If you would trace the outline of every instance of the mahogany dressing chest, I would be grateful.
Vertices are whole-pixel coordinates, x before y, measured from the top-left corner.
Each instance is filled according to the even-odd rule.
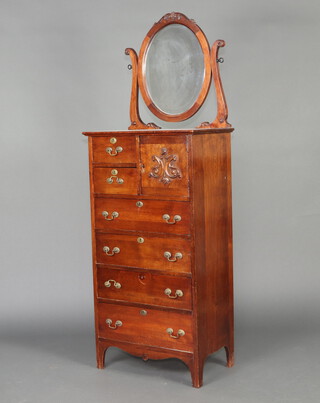
[[[132,49],[125,49],[131,59],[132,83],[130,110],[131,125],[127,131],[83,132],[88,137],[89,153],[94,294],[97,361],[98,368],[104,368],[105,352],[112,345],[145,360],[152,359],[178,358],[188,366],[191,372],[193,386],[201,387],[204,362],[209,355],[222,348],[226,350],[228,367],[232,366],[234,349],[233,332],[232,220],[231,201],[231,162],[230,137],[233,129],[227,121],[228,112],[217,63],[223,61],[218,56],[219,48],[225,45],[223,40],[216,41],[210,50],[206,37],[194,21],[179,13],[170,13],[161,18],[151,29],[143,41],[139,55]],[[138,90],[151,111],[163,121],[177,122],[190,118],[202,106],[213,78],[217,100],[217,117],[212,123],[205,122],[195,129],[162,129],[152,123],[146,124],[140,118],[138,106]],[[190,54],[186,60],[184,54]]]

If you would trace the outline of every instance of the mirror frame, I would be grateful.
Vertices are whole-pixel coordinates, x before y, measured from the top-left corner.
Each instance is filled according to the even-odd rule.
[[[196,129],[205,129],[212,128],[217,129],[230,128],[232,127],[228,120],[228,109],[220,75],[219,64],[224,62],[223,58],[219,56],[219,50],[225,46],[225,41],[221,39],[216,40],[213,44],[210,53],[207,40],[200,28],[195,24],[194,20],[188,19],[184,14],[172,12],[167,14],[158,21],[151,29],[145,38],[140,51],[139,60],[136,51],[132,48],[126,48],[124,53],[130,57],[132,63],[128,65],[128,69],[132,71],[132,78],[130,104],[130,119],[131,123],[128,130],[157,130],[162,128],[153,123],[144,123],[140,116],[139,109],[139,90],[141,90],[144,101],[153,114],[163,120],[170,121],[179,122],[187,119],[197,112],[202,105],[207,95],[210,88],[211,78],[213,79],[215,89],[217,105],[217,112],[214,121],[203,121]],[[194,33],[203,47],[205,58],[205,81],[197,99],[194,105],[188,110],[178,115],[171,115],[159,110],[153,103],[146,90],[145,79],[143,72],[143,64],[147,48],[155,34],[163,27],[175,23],[179,23],[194,29]]]
[[[140,91],[145,103],[152,113],[162,120],[172,122],[179,122],[188,119],[196,113],[205,101],[210,87],[212,74],[211,71],[210,48],[206,36],[194,21],[188,18],[184,14],[178,13],[169,13],[164,16],[150,29],[142,43],[138,59],[138,82]],[[172,24],[178,24],[183,25],[190,29],[196,37],[202,50],[204,59],[204,79],[198,96],[196,100],[190,108],[183,112],[178,114],[169,114],[159,109],[154,103],[148,91],[145,74],[146,58],[149,47],[155,35],[165,27]]]

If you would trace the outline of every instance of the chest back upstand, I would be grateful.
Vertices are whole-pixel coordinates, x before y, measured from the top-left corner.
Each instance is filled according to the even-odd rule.
[[[216,41],[210,50],[206,37],[194,21],[179,13],[170,13],[161,18],[151,29],[143,41],[139,55],[132,49],[125,49],[131,59],[132,87],[130,110],[131,124],[128,131],[84,132],[89,141],[89,153],[94,291],[97,360],[98,368],[104,368],[105,351],[113,345],[144,360],[153,359],[179,358],[188,366],[191,372],[193,386],[201,387],[204,362],[208,355],[224,347],[227,355],[227,366],[232,367],[234,350],[233,331],[232,228],[230,135],[233,129],[227,121],[228,113],[220,77],[218,63],[222,61],[218,56],[219,48],[225,45],[223,40]],[[149,108],[156,116],[165,121],[175,122],[188,119],[202,106],[213,78],[217,100],[217,117],[212,123],[205,122],[195,129],[164,130],[152,123],[144,124],[140,117],[138,106],[138,90]],[[190,58],[181,57],[190,54]]]

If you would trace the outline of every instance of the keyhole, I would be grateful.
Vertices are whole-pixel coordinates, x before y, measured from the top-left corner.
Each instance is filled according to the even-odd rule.
[[[140,283],[144,285],[145,285],[146,277],[147,276],[143,274],[139,274],[138,277]]]

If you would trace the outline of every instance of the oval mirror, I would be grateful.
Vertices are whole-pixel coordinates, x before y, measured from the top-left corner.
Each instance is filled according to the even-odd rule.
[[[138,78],[142,96],[149,109],[159,118],[166,121],[181,121],[189,118],[201,107],[207,95],[209,89],[211,78],[210,55],[209,47],[206,37],[197,25],[191,20],[181,14],[175,14],[177,18],[162,19],[149,31],[141,47],[139,58]]]

